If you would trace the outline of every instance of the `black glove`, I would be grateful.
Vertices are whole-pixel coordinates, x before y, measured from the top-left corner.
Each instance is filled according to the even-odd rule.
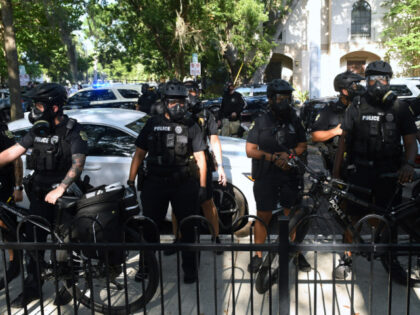
[[[200,205],[205,201],[207,200],[207,192],[205,187],[200,187],[199,190],[199,201]]]

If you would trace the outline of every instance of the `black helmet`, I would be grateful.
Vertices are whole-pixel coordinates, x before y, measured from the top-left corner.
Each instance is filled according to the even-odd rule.
[[[334,82],[334,87],[335,91],[339,92],[343,89],[347,89],[351,84],[356,82],[357,83],[364,79],[363,77],[359,75],[348,70],[348,71],[339,74],[335,77]]]
[[[184,84],[187,90],[192,90],[190,89],[199,90],[199,84],[195,81],[189,80],[191,81],[188,81],[184,82]]]
[[[62,107],[65,103],[67,99],[67,92],[65,88],[59,84],[55,83],[42,83],[29,91],[24,96],[31,99],[35,102],[42,102],[49,106],[58,105],[56,106]]]
[[[294,90],[290,84],[286,81],[281,79],[276,79],[268,83],[267,90],[267,97],[270,98],[274,95],[277,94],[291,94]]]
[[[147,83],[143,83],[145,84],[142,84],[141,89],[142,94],[144,94],[148,92],[149,90],[149,85]]]
[[[165,98],[177,97],[181,97],[186,98],[188,95],[187,90],[184,84],[181,82],[177,80],[169,80],[165,85],[163,93]]]
[[[391,67],[388,62],[380,61],[375,61],[370,63],[369,63],[365,71],[365,75],[367,76],[374,75],[387,75],[391,78],[393,74],[393,72]]]

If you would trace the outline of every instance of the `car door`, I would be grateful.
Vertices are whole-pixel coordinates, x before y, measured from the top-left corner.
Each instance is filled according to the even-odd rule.
[[[118,100],[116,95],[115,94],[112,90],[113,89],[95,89],[91,91],[93,92],[92,93],[90,105],[92,107],[119,107],[119,103],[121,103],[121,100]]]
[[[121,130],[111,126],[95,124],[82,124],[83,128],[87,135],[89,150],[82,176],[89,175],[91,185],[96,186],[118,182],[125,184],[128,178],[129,171],[133,154],[135,150],[135,137]]]

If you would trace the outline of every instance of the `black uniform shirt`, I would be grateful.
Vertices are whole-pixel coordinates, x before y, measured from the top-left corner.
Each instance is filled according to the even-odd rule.
[[[245,103],[241,94],[235,91],[233,94],[226,93],[223,97],[221,106],[220,111],[223,119],[224,118],[228,118],[230,119],[231,114],[236,111],[237,115],[236,120],[240,119],[239,115],[242,111],[245,104]]]
[[[270,153],[281,152],[285,152],[290,149],[294,149],[298,143],[306,142],[306,136],[304,128],[300,118],[297,117],[295,111],[291,111],[291,116],[290,122],[284,124],[289,125],[289,139],[283,145],[279,144],[276,138],[276,134],[278,129],[278,126],[283,124],[274,118],[271,112],[264,114],[256,119],[250,128],[247,139],[247,142],[257,144],[260,151],[261,150]],[[263,163],[269,165],[270,170],[272,173],[282,173],[281,169],[268,162],[263,161]],[[253,159],[253,168],[257,161]]]
[[[66,141],[62,141],[62,146],[70,146],[70,148],[65,148],[63,151],[71,155],[78,154],[82,154],[87,155],[88,151],[88,146],[86,134],[82,130],[81,124],[76,123],[73,127],[70,132],[66,138]],[[71,163],[66,170],[48,171],[43,171],[35,172],[35,180],[40,182],[47,183],[55,183],[60,181],[64,178],[71,166]],[[22,146],[26,149],[32,148],[34,143],[35,136],[33,132],[29,131],[21,140],[19,143]],[[54,132],[55,135],[65,135],[67,131],[67,123],[69,119],[68,116],[64,115],[62,121],[55,127]],[[68,158],[71,162],[71,157],[65,157]]]
[[[344,117],[345,112],[344,107],[341,111],[340,107],[346,105],[341,104],[337,104],[331,103],[330,105],[323,108],[316,117],[311,132],[320,131],[326,131],[335,128],[338,124],[342,124]],[[332,142],[334,138],[332,138],[324,142],[327,143]],[[338,102],[342,103],[339,100]]]
[[[153,116],[148,120],[135,141],[135,145],[140,148],[146,151],[149,151],[148,146],[148,139],[149,135],[153,132],[159,132],[159,127],[163,127],[162,130],[165,130],[165,127],[170,126],[172,123],[162,115]],[[193,123],[188,129],[188,141],[192,148],[193,152],[205,151],[206,145],[203,140],[202,132],[200,128],[197,123]]]
[[[218,135],[218,128],[216,120],[214,115],[210,110],[204,109],[203,109],[196,115],[197,121],[203,133],[205,143],[207,142],[207,138],[211,136],[212,135]]]
[[[397,107],[397,113],[396,111],[397,119],[397,128],[402,136],[410,134],[416,134],[417,130],[414,117],[408,107],[402,104]],[[341,127],[344,130],[349,134],[356,131],[352,129],[354,129],[355,123],[359,118],[359,112],[358,108],[356,104],[352,103],[346,110],[343,123]]]
[[[6,124],[2,124],[2,126],[0,126],[0,152],[1,152],[7,149],[12,146],[16,143],[14,136],[12,132],[8,130],[8,128]],[[5,183],[9,181],[13,181],[13,186],[14,184],[14,170],[13,163],[9,163],[0,169],[0,182],[4,184]]]
[[[152,113],[151,112],[152,105],[154,104],[157,98],[156,94],[148,91],[148,92],[141,95],[138,100],[139,108],[139,110],[144,112],[148,114]]]

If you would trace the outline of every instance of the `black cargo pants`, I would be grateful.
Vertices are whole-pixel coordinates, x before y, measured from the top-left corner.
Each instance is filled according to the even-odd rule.
[[[197,179],[193,178],[177,179],[170,177],[147,176],[145,180],[143,189],[141,194],[141,198],[143,209],[143,215],[152,219],[155,223],[159,224],[165,218],[170,201],[178,224],[186,217],[191,215],[195,215],[199,213],[198,191],[199,185]],[[182,266],[185,273],[195,272],[197,267],[195,261],[193,251],[182,251]],[[194,230],[192,225],[188,224],[181,229],[181,242],[192,243],[194,240]],[[146,232],[145,237],[147,241],[147,235],[152,235]]]

